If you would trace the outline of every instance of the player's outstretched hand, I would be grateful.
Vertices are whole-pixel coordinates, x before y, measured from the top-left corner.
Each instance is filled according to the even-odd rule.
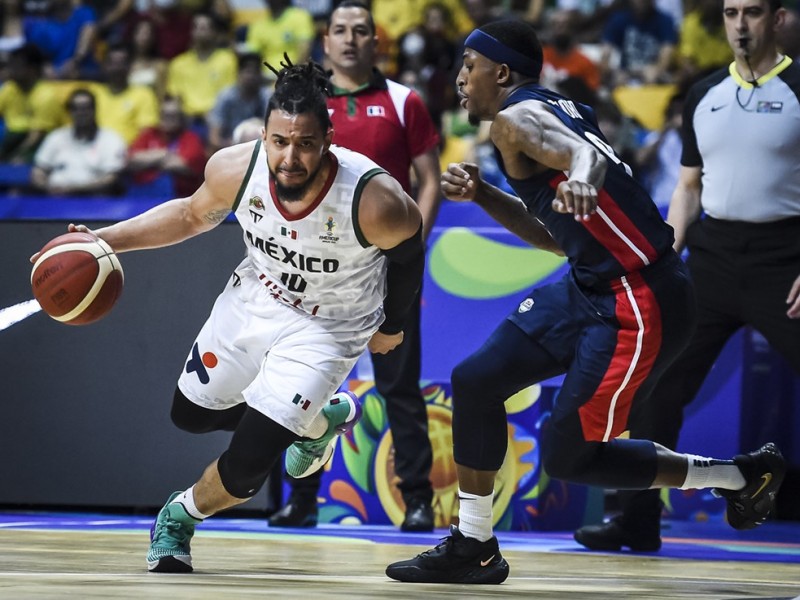
[[[565,214],[569,213],[574,215],[575,220],[579,221],[582,220],[587,221],[596,212],[597,204],[597,190],[592,184],[574,180],[567,180],[560,183],[556,190],[556,197],[551,204],[554,211]]]
[[[442,173],[441,180],[441,188],[444,196],[453,201],[470,201],[474,199],[479,187],[481,183],[479,167],[475,164],[462,162],[460,163],[450,163],[446,171]]]
[[[69,233],[78,232],[88,233],[97,237],[95,233],[84,225],[81,224],[77,225],[70,223],[67,228]],[[29,260],[33,265],[40,256],[40,252],[36,252],[31,256]]]
[[[368,344],[368,348],[371,353],[386,354],[394,349],[402,343],[404,336],[402,331],[396,334],[385,334],[378,331],[373,335]]]

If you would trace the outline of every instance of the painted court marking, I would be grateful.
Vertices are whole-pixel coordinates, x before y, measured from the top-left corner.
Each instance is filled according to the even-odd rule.
[[[42,309],[39,304],[35,299],[31,299],[6,308],[0,309],[0,332],[38,312]]]

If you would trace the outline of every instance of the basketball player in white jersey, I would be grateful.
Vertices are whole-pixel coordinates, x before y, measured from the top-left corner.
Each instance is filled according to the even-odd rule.
[[[207,164],[204,183],[191,197],[172,200],[131,219],[95,231],[117,252],[164,247],[212,229],[233,211],[243,229],[247,255],[222,292],[190,352],[175,393],[171,416],[178,428],[197,433],[223,429],[234,431],[229,448],[207,468],[198,482],[186,491],[174,493],[157,517],[151,533],[148,569],[162,572],[191,572],[189,545],[196,524],[219,511],[243,503],[258,491],[276,461],[287,448],[287,469],[292,476],[305,476],[320,468],[331,455],[336,435],[354,424],[361,412],[356,398],[347,392],[334,395],[364,350],[386,354],[403,341],[403,320],[420,286],[424,264],[420,211],[398,182],[365,156],[331,145],[333,134],[324,95],[326,77],[320,66],[310,63],[281,69],[268,109],[261,139],[219,150]],[[70,231],[88,231],[86,227],[70,225]]]

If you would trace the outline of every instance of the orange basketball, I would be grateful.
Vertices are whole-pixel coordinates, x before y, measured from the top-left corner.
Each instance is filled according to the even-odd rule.
[[[33,294],[45,313],[58,321],[72,325],[84,325],[98,320],[108,313],[121,295],[124,277],[121,265],[116,255],[106,242],[91,234],[80,232],[73,232],[56,237],[44,246],[32,269],[31,280]]]

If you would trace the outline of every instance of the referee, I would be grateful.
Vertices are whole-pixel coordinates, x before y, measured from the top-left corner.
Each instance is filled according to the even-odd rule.
[[[775,35],[787,16],[779,0],[725,0],[723,11],[727,39],[734,52],[734,63],[695,84],[688,94],[683,117],[683,147],[679,180],[671,201],[667,220],[675,230],[675,250],[688,249],[688,266],[695,284],[698,304],[698,326],[687,348],[663,375],[649,403],[642,403],[641,412],[632,414],[631,437],[649,439],[675,449],[683,417],[683,407],[692,401],[727,340],[742,326],[751,325],[800,373],[800,159],[800,66],[779,51]],[[661,504],[658,489],[637,492],[621,492],[622,514],[601,525],[583,527],[574,534],[578,542],[592,550],[619,550],[624,546],[636,551],[657,551],[661,548],[660,525]]]

